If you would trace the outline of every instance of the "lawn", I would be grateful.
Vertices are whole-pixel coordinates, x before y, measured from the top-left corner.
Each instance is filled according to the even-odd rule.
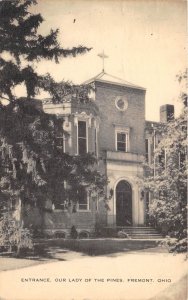
[[[5,255],[0,255],[0,271],[4,271],[28,267],[48,262],[60,261],[64,261],[82,258],[88,255],[91,256],[109,256],[113,257],[128,252],[146,252],[154,253],[167,252],[167,249],[158,245],[159,242],[152,240],[147,241],[141,240],[135,240],[113,239],[107,238],[109,239],[84,239],[80,240],[64,239],[57,239],[39,240],[35,242],[35,247],[33,251],[21,257],[16,257],[12,254],[4,256]]]

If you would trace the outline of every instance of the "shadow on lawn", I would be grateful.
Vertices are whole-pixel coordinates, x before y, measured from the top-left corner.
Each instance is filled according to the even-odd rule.
[[[35,245],[33,251],[20,255],[19,258],[25,258],[40,261],[52,260],[61,261],[67,261],[70,257],[71,250],[63,248],[59,246],[52,246],[48,245],[48,243],[43,244],[40,243]],[[79,256],[84,256],[87,254],[81,253],[79,253]]]
[[[23,249],[21,250],[19,254],[15,252],[6,252],[0,253],[0,257],[8,258],[25,259],[30,259],[30,260],[43,262],[44,261],[53,260],[66,261],[66,259],[62,258],[70,251],[67,249],[61,249],[58,247],[50,247],[46,246],[44,247],[40,245],[36,245],[33,250]]]
[[[87,255],[92,256],[108,256],[115,257],[121,253],[130,252],[152,252],[156,253],[165,251],[159,247],[160,241],[148,240],[149,241],[141,240],[129,240],[107,239],[83,239],[79,240],[67,239],[50,239],[48,240],[39,240],[35,245],[35,253],[37,253],[44,257],[53,258],[61,260],[64,255],[71,251],[78,252],[82,257]]]
[[[156,253],[165,251],[159,247],[159,241],[150,240],[146,241],[144,240],[140,240],[100,239],[64,239],[60,238],[58,239],[46,239],[36,240],[34,244],[34,249],[27,251],[23,249],[18,255],[7,253],[6,256],[9,257],[16,257],[22,259],[29,259],[39,261],[54,260],[58,261],[62,261],[71,260],[75,258],[80,258],[86,256],[101,256],[116,257],[126,252],[146,252],[146,253],[150,252]]]

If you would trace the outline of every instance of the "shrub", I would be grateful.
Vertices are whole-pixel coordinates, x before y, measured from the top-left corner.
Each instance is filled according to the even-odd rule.
[[[81,231],[79,234],[79,238],[82,239],[84,239],[87,238],[85,239],[89,238],[90,235],[89,232],[85,231]]]
[[[188,238],[184,238],[179,240],[176,238],[172,238],[168,236],[166,238],[161,244],[167,247],[170,253],[171,252],[177,252],[175,253],[187,252],[187,246]]]
[[[16,221],[9,212],[5,212],[2,216],[0,220],[0,246],[2,250],[10,252],[17,252],[18,255],[20,252],[20,250],[24,250],[33,249],[33,244],[31,235],[30,231],[26,228],[23,228],[20,224],[20,222]]]
[[[73,239],[77,239],[78,235],[78,233],[75,226],[73,225],[71,228],[70,237]]]

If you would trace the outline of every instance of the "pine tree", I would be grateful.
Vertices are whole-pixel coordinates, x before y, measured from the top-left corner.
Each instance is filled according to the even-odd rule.
[[[85,53],[91,49],[83,46],[74,47],[70,49],[62,48],[58,41],[58,36],[59,30],[51,30],[49,34],[45,36],[37,33],[39,27],[43,21],[41,14],[34,14],[29,12],[30,6],[38,3],[34,0],[15,0],[11,1],[0,1],[0,41],[1,39],[0,48],[0,97],[4,97],[10,101],[16,101],[13,90],[16,86],[22,83],[26,86],[28,99],[35,96],[39,90],[39,88],[50,89],[50,81],[54,82],[50,76],[39,76],[34,68],[34,64],[43,59],[50,60],[54,60],[57,64],[60,58],[70,56],[75,57],[76,55]],[[8,53],[7,59],[4,59]]]
[[[0,104],[0,201],[0,212],[10,211],[14,208],[14,204],[20,199],[22,204],[27,203],[39,206],[43,210],[46,199],[50,198],[53,202],[62,202],[67,198],[76,199],[76,195],[81,187],[99,190],[102,194],[106,179],[95,170],[96,158],[89,154],[82,157],[72,157],[58,149],[55,142],[58,128],[62,126],[63,119],[59,120],[56,116],[48,115],[42,111],[40,103],[33,99],[41,89],[49,92],[53,102],[62,102],[65,95],[74,95],[75,99],[79,98],[81,100],[88,101],[88,86],[78,86],[65,82],[57,83],[49,74],[41,75],[37,74],[34,66],[41,60],[53,60],[57,64],[61,58],[70,56],[74,57],[79,54],[83,54],[90,50],[90,48],[80,46],[69,49],[62,48],[58,41],[58,30],[51,30],[49,34],[45,36],[38,34],[38,29],[43,21],[41,14],[34,14],[29,11],[30,5],[37,5],[36,0],[12,0],[12,1],[0,1],[0,40],[4,42],[0,42],[0,99],[9,101],[7,106]],[[19,84],[24,84],[27,91],[27,98],[19,97],[14,96],[14,88]],[[66,192],[64,186],[65,181],[69,188]],[[62,197],[57,197],[57,195],[62,195]]]

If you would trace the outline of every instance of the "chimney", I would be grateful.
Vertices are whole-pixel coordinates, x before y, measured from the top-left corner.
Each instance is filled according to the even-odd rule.
[[[174,105],[166,104],[164,106],[163,104],[160,108],[160,121],[161,123],[165,123],[173,119],[174,119]]]

